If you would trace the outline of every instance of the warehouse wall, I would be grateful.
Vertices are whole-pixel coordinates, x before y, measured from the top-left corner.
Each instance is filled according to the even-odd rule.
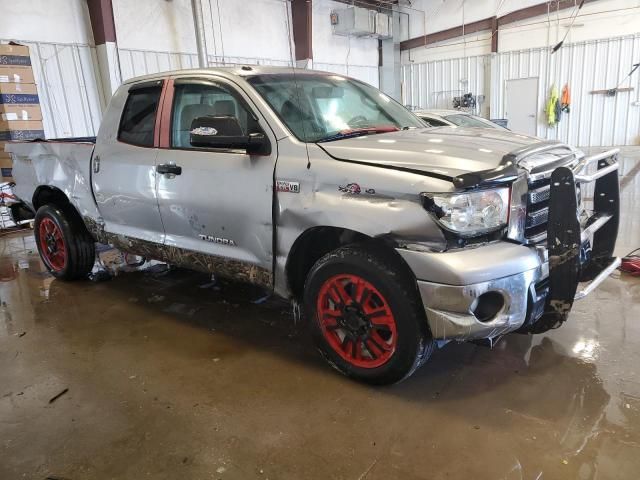
[[[541,137],[561,140],[580,146],[640,144],[640,71],[623,85],[635,87],[634,92],[622,92],[615,96],[593,95],[590,91],[615,87],[630,70],[632,64],[640,61],[640,0],[599,0],[584,5],[563,47],[557,54],[549,55],[550,47],[560,40],[567,30],[573,8],[504,26],[499,33],[498,54],[491,55],[491,32],[482,32],[411,50],[402,54],[403,101],[409,105],[427,108],[451,108],[451,99],[464,91],[484,96],[487,101],[477,110],[480,114],[498,119],[504,116],[504,81],[518,78],[539,77],[539,122],[536,133]],[[414,7],[426,6],[428,14],[438,12],[433,22],[427,14],[426,32],[430,33],[458,25],[462,20],[462,0],[439,1],[415,0]],[[573,99],[572,112],[556,127],[550,128],[544,122],[544,102],[553,83],[560,89],[566,82],[571,86]],[[496,14],[500,16],[516,9],[542,2],[476,0],[465,2],[464,16],[466,23]],[[425,25],[416,23],[414,14],[412,37],[424,33]]]
[[[202,0],[208,54],[214,57],[243,57],[273,59],[287,62],[290,58],[290,48],[287,27],[287,2],[283,0],[251,0],[250,9],[247,3],[235,0]],[[138,0],[134,2],[127,0],[113,0],[113,6],[119,47],[128,50],[142,50],[179,53],[196,53],[196,46],[190,0]],[[144,22],[139,22],[142,15]]]
[[[23,0],[19,1],[7,0],[0,0],[0,37],[25,41],[33,41],[55,43],[90,44],[93,40],[86,4],[86,0]]]
[[[190,0],[174,0],[169,3],[158,4],[157,0],[143,0],[135,6],[126,0],[115,0],[114,5],[121,67],[123,79],[154,72],[197,66],[197,59]],[[248,10],[235,0],[203,0],[204,17],[210,65],[236,64],[291,65],[290,24],[288,2],[281,0],[252,0],[252,8]],[[378,63],[377,40],[368,38],[356,38],[333,35],[329,15],[334,8],[344,8],[345,4],[327,0],[316,0],[313,5],[313,22],[314,68],[349,75],[378,86]],[[148,26],[140,27],[134,19],[138,8],[147,11],[151,20]]]
[[[378,40],[373,38],[359,38],[334,35],[330,21],[330,12],[335,9],[345,9],[347,5],[335,1],[317,0],[313,4],[312,26],[313,40],[314,68],[351,76],[360,79],[377,87],[379,83],[378,64]]]
[[[97,59],[85,0],[2,0],[0,20],[0,41],[16,40],[30,47],[43,110],[46,137],[82,136],[95,135],[103,109],[100,80],[97,75]],[[116,77],[124,79],[149,73],[198,66],[190,0],[112,0],[119,46]],[[288,0],[202,0],[210,65],[243,64],[291,65],[290,9]],[[351,75],[378,86],[377,40],[372,39],[348,38],[332,35],[328,13],[334,8],[344,8],[344,4],[328,0],[315,0],[314,5],[313,33],[315,68]]]
[[[519,9],[542,3],[544,0],[467,0],[463,2],[463,0],[411,0],[411,6],[401,6],[400,11],[409,13],[409,23],[407,27],[407,33],[403,32],[403,38],[411,38],[436,32],[496,15],[503,15]]]
[[[605,39],[567,44],[554,55],[550,55],[548,48],[537,48],[487,55],[409,64],[402,67],[404,104],[430,108],[451,108],[451,99],[463,90],[486,96],[487,101],[482,107],[482,113],[493,118],[504,118],[504,82],[511,79],[539,77],[538,105],[539,109],[537,135],[544,138],[561,140],[578,146],[640,145],[640,71],[621,86],[633,86],[633,92],[620,92],[614,98],[589,92],[614,87],[630,72],[631,64],[640,61],[640,34]],[[564,115],[558,127],[548,127],[544,121],[544,104],[552,83],[560,89],[566,82],[572,90],[571,114]]]
[[[477,95],[485,95],[488,90],[486,83],[487,70],[491,68],[491,58],[488,54],[455,59],[441,60],[435,60],[430,62],[414,63],[402,66],[402,78],[403,90],[402,103],[409,106],[419,108],[439,108],[444,109],[451,108],[452,98],[468,92],[472,92]],[[488,104],[479,104],[476,113],[488,117]]]
[[[39,93],[45,133],[49,138],[94,135],[101,119],[100,84],[96,75],[96,65],[95,48],[91,47],[93,39],[85,0],[27,0],[17,1],[3,0],[0,9],[0,41],[16,40],[29,46],[34,73]]]
[[[141,75],[163,71],[198,67],[196,44],[190,0],[159,1],[155,0],[139,0],[135,3],[127,0],[114,0],[114,13],[118,40],[120,67],[123,80]],[[288,3],[283,0],[251,0],[251,8],[247,8],[246,4],[232,0],[202,0],[207,49],[210,65],[255,64],[278,65],[282,66],[291,65],[288,26]],[[138,20],[141,11],[150,20],[140,27]]]
[[[413,7],[419,10],[425,8],[427,13],[426,17],[420,12],[414,11],[409,27],[410,38],[439,31],[496,15],[501,16],[516,10],[536,4],[545,3],[540,0],[465,0],[463,9],[463,0],[414,0]],[[600,0],[584,4],[566,41],[572,43],[637,33],[640,33],[640,0]],[[572,15],[575,10],[570,8],[556,12],[551,10],[549,16],[545,15],[506,25],[499,30],[498,52],[549,46],[557,43],[566,32]],[[402,52],[402,63],[421,62],[491,53],[491,32],[486,31]],[[405,8],[404,11],[413,11]]]

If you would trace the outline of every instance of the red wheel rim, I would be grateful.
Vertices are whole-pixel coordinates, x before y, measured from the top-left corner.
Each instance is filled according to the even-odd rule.
[[[46,217],[40,222],[39,229],[39,235],[40,251],[44,260],[48,267],[55,271],[59,271],[65,268],[66,262],[66,251],[64,239],[61,230],[51,218]]]
[[[334,351],[352,365],[363,368],[374,368],[384,365],[394,354],[397,341],[396,321],[387,300],[370,282],[359,276],[350,274],[340,274],[327,279],[320,289],[317,301],[317,317],[324,337]]]

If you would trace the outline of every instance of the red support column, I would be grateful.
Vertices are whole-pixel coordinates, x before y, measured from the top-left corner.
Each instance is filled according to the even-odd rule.
[[[112,4],[112,0],[87,0],[87,2],[94,39],[96,46],[109,42],[117,42],[116,35]]]
[[[96,50],[96,55],[98,63],[99,75],[102,88],[102,105],[103,109],[109,101],[112,95],[122,82],[118,54],[115,24],[112,5],[112,0],[87,0],[89,14]]]
[[[313,58],[312,35],[312,0],[292,0],[291,4],[293,37],[295,48],[295,60],[297,64],[310,64]]]
[[[492,34],[491,41],[491,52],[496,53],[498,52],[498,40],[499,36],[498,27],[498,20],[496,16],[495,16],[491,18],[491,30]]]

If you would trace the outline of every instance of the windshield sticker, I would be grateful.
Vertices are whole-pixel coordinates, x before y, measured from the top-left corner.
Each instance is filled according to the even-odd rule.
[[[295,193],[300,193],[300,187],[299,182],[288,181],[282,180],[276,180],[276,192]]]

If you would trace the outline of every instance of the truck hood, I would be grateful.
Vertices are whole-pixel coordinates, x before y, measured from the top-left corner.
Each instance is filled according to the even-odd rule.
[[[454,127],[438,127],[436,128],[415,129],[356,137],[317,144],[335,159],[362,163],[377,166],[425,173],[444,178],[493,169],[500,166],[503,156],[520,148],[543,141],[537,138],[500,130]]]

